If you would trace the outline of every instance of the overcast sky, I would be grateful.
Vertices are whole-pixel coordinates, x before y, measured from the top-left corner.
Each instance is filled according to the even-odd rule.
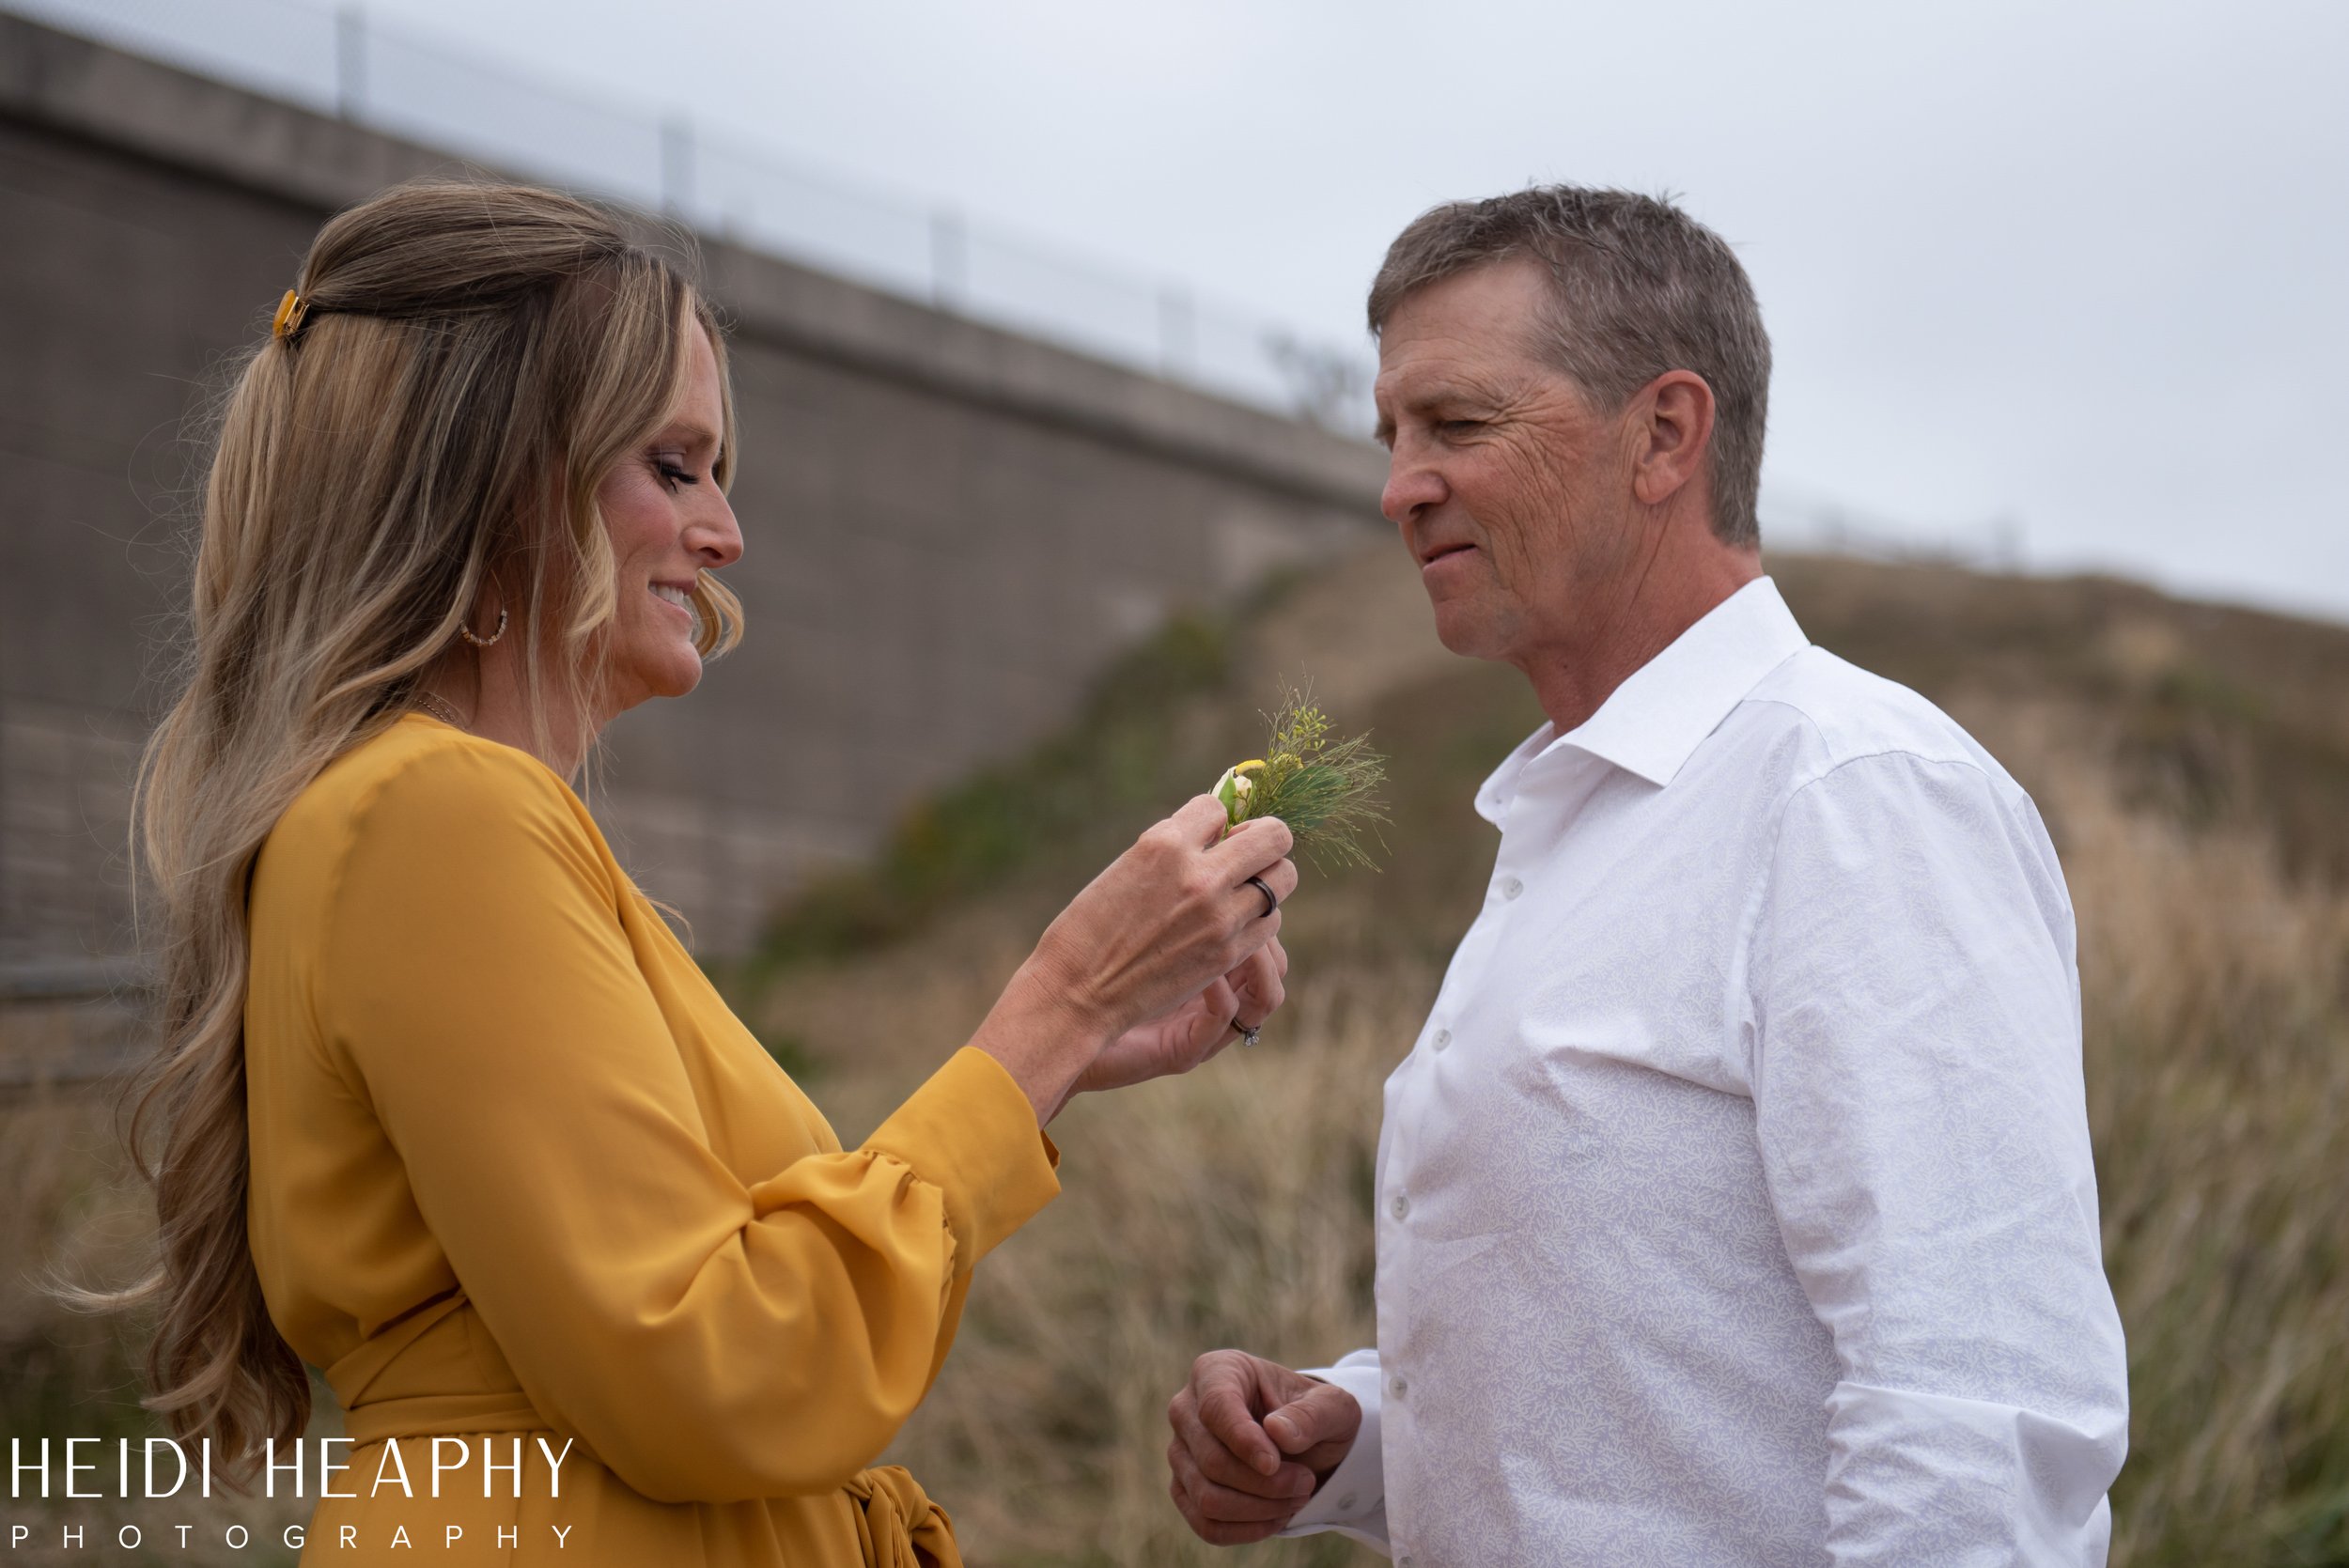
[[[875,1],[820,7],[749,0],[368,0],[367,14],[527,70],[763,141],[786,157],[1200,287],[1333,338],[1359,341],[1361,290],[1392,232],[1430,203],[1556,179],[1671,192],[1736,245],[1755,279],[1778,353],[1766,486],[1781,500],[1834,503],[1922,539],[1986,540],[2003,520],[2033,567],[2108,567],[2184,591],[2349,617],[2349,507],[2343,505],[2349,349],[2349,4],[2257,3],[1687,4],[1656,6],[1299,0],[1129,7],[1097,0]]]

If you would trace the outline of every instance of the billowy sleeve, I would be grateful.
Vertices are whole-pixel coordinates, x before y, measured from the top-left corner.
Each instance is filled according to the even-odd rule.
[[[1824,1493],[1829,1560],[1838,1564],[2102,1564],[2110,1530],[2107,1492],[2125,1454],[2126,1381],[2122,1329],[2102,1265],[2095,1183],[2085,1114],[2073,918],[2054,852],[2028,799],[1975,764],[1890,753],[1847,762],[1790,798],[1757,910],[1747,986],[1751,1079],[1766,1177],[1792,1265],[1833,1343],[1841,1373],[1824,1411],[1829,1441]]]
[[[421,1217],[535,1405],[637,1491],[661,1501],[723,1501],[836,1488],[881,1452],[930,1386],[949,1345],[975,1261],[1057,1192],[1050,1156],[1025,1094],[995,1060],[962,1049],[856,1150],[810,1156],[747,1186],[713,1152],[670,1028],[640,970],[617,909],[626,896],[572,795],[524,753],[451,746],[421,754],[381,784],[355,812],[326,918],[312,1005],[353,1093],[366,1097],[402,1161]]]

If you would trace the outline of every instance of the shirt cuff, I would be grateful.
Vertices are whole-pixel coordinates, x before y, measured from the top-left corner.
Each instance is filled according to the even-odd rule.
[[[1387,1550],[1381,1437],[1381,1372],[1374,1352],[1355,1352],[1332,1367],[1310,1370],[1303,1374],[1342,1388],[1355,1398],[1361,1410],[1361,1422],[1351,1450],[1281,1533],[1287,1537],[1333,1529],[1381,1550]]]
[[[863,1147],[900,1161],[941,1190],[959,1255],[973,1264],[1039,1211],[1060,1189],[1056,1175],[1058,1151],[1037,1126],[1033,1103],[1001,1063],[982,1050],[966,1046],[956,1053],[875,1131]]]

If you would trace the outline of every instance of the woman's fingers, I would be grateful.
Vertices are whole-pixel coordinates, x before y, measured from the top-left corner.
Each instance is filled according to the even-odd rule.
[[[1287,825],[1277,817],[1259,817],[1241,822],[1209,848],[1209,854],[1236,886],[1252,874],[1263,873],[1271,863],[1288,855],[1294,845],[1294,836]]]
[[[1208,986],[1200,999],[1200,1027],[1197,1032],[1198,1044],[1211,1044],[1221,1038],[1240,1008],[1238,989],[1229,977],[1220,977]]]
[[[1253,1025],[1268,1002],[1277,1006],[1279,957],[1256,957],[1276,945],[1284,912],[1278,906],[1299,887],[1299,868],[1286,855],[1294,841],[1288,826],[1275,818],[1254,819],[1228,831],[1222,805],[1202,795],[1144,832],[1055,919],[1022,972],[1084,1027],[1095,1059],[1147,1018],[1165,1021],[1147,1049],[1120,1057],[1194,1065],[1226,1043],[1239,1002],[1234,986],[1244,982],[1252,993],[1245,1022]],[[1221,984],[1212,1007],[1201,1007],[1202,992],[1221,974],[1237,978]],[[1188,998],[1195,1004],[1179,1018],[1167,1017]],[[1070,1069],[1080,1077],[1091,1070],[1087,1062]],[[1059,1103],[1048,1093],[1037,1104]]]
[[[1167,820],[1186,843],[1202,847],[1214,846],[1223,839],[1227,829],[1237,835],[1247,824],[1232,827],[1226,808],[1211,795],[1202,794],[1191,799]]]
[[[1268,935],[1262,931],[1249,932],[1247,926],[1255,920],[1273,917],[1281,905],[1284,904],[1299,884],[1299,875],[1293,862],[1283,858],[1254,876],[1264,884],[1262,889],[1253,881],[1244,879],[1236,886],[1236,905],[1241,911],[1240,918],[1243,934],[1263,940]],[[1268,905],[1265,889],[1270,889],[1271,902]]]
[[[1231,978],[1240,1004],[1233,1022],[1241,1029],[1261,1027],[1286,1000],[1280,970],[1280,961],[1273,950],[1277,944],[1269,943],[1250,955]]]

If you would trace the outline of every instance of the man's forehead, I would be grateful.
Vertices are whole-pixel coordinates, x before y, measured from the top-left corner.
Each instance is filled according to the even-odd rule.
[[[1514,358],[1499,365],[1480,356],[1446,351],[1443,347],[1431,345],[1422,349],[1408,351],[1389,362],[1382,354],[1382,365],[1374,384],[1374,398],[1380,407],[1411,408],[1437,401],[1466,396],[1498,396],[1524,380],[1531,365]]]
[[[1514,256],[1479,264],[1412,289],[1393,304],[1380,332],[1381,340],[1438,335],[1476,339],[1520,332],[1536,320],[1551,301],[1547,268],[1532,256]]]
[[[1486,265],[1424,286],[1399,300],[1379,334],[1380,379],[1475,365],[1497,368],[1504,362],[1532,360],[1544,311],[1549,303],[1547,281],[1537,262],[1516,258]]]

